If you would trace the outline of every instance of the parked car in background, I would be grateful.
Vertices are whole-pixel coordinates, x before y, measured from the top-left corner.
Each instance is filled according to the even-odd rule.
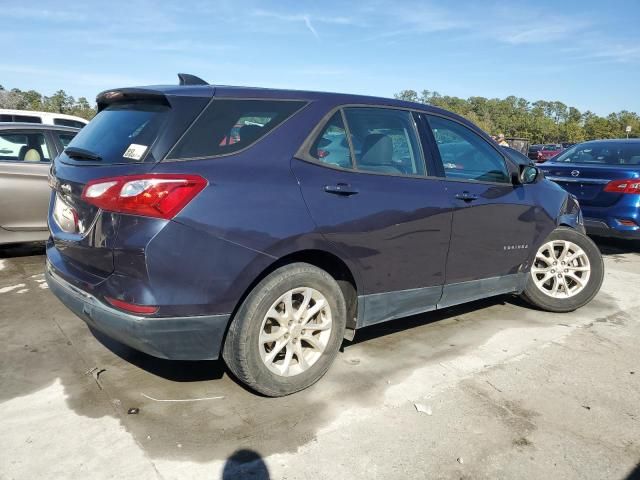
[[[75,128],[31,123],[0,123],[0,244],[46,240],[49,235],[47,225],[47,215],[50,193],[47,178],[52,161],[73,138],[79,130]]]
[[[545,164],[542,168],[547,178],[556,182],[578,198],[583,210],[585,225],[589,234],[613,237],[640,239],[640,139],[618,139],[616,140],[600,140],[581,143],[570,148]]]
[[[509,146],[511,148],[518,151],[524,155],[527,155],[529,148],[530,143],[528,139],[520,137],[506,137],[505,139]]]
[[[197,77],[181,75],[180,86],[155,86],[107,91],[97,97],[99,112],[58,157],[51,171],[50,238],[47,244],[46,279],[53,293],[90,326],[136,349],[158,357],[186,360],[223,358],[234,375],[247,386],[268,396],[284,396],[312,385],[329,369],[345,337],[352,339],[356,329],[501,293],[521,295],[536,307],[557,312],[573,311],[591,300],[600,288],[604,269],[599,250],[584,233],[578,202],[559,186],[544,179],[536,166],[517,164],[480,129],[458,115],[422,104],[355,95],[208,85]],[[261,127],[239,129],[237,142],[220,143],[249,118],[260,118]]]
[[[31,123],[71,127],[80,129],[88,123],[88,120],[76,116],[58,113],[21,110],[4,109],[0,109],[0,122],[8,122]]]
[[[536,144],[529,146],[527,156],[532,160],[537,161],[538,159],[538,152],[542,149],[543,145],[539,144]]]
[[[537,155],[536,162],[543,163],[554,157],[563,151],[562,144],[544,144],[540,150],[538,150]]]
[[[574,142],[562,142],[561,144],[563,149],[567,149],[577,144]]]

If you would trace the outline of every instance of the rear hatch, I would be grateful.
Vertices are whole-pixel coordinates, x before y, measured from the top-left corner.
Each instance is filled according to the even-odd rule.
[[[114,271],[114,251],[121,215],[104,211],[88,203],[81,198],[87,182],[99,179],[148,173],[158,161],[162,159],[206,105],[213,94],[213,88],[201,89],[204,95],[182,94],[174,87],[172,91],[149,89],[123,89],[103,93],[98,98],[99,113],[72,141],[55,161],[51,169],[50,184],[52,191],[49,215],[49,224],[56,257],[62,265],[56,265],[59,269],[68,270],[69,276],[82,278],[84,284],[95,284]]]
[[[564,152],[555,159],[546,163],[541,167],[547,178],[554,181],[568,191],[576,196],[582,205],[598,207],[608,207],[613,205],[624,195],[614,188],[612,182],[617,180],[634,179],[640,178],[640,142],[636,145],[612,142],[589,142],[577,145]]]

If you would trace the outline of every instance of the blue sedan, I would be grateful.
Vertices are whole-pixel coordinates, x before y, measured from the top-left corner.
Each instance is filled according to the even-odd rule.
[[[575,145],[541,167],[547,178],[556,182],[577,197],[582,207],[585,227],[590,234],[610,237],[640,239],[640,139],[617,139],[590,141]]]

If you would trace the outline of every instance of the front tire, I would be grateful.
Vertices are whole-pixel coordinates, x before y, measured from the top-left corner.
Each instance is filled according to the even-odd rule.
[[[239,380],[251,389],[271,397],[283,396],[305,389],[320,379],[326,372],[336,356],[344,336],[346,321],[346,305],[339,284],[325,271],[307,263],[294,263],[277,269],[266,277],[250,292],[232,320],[223,349],[223,357],[228,367]]]
[[[600,289],[604,274],[604,265],[600,251],[593,241],[587,236],[568,227],[559,227],[550,234],[537,252],[522,297],[531,304],[543,310],[554,312],[569,312],[581,307],[593,299]]]

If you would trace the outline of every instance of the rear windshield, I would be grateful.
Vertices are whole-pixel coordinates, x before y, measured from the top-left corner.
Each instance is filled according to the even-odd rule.
[[[168,115],[169,107],[164,105],[145,103],[117,103],[109,106],[97,114],[92,121],[81,130],[68,145],[69,148],[75,148],[87,150],[101,157],[101,163],[116,163],[139,162],[143,161],[147,152],[158,136]]]
[[[559,145],[545,145],[543,149],[543,150],[548,151],[557,151],[562,149],[563,148]]]
[[[636,143],[608,143],[586,144],[580,144],[572,147],[564,152],[553,160],[557,163],[573,163],[590,164],[613,165],[640,165],[640,142]]]
[[[210,157],[225,155],[241,150],[256,142],[304,106],[307,102],[283,100],[250,100],[227,99],[223,100],[214,100],[169,154],[168,159],[184,159]]]

